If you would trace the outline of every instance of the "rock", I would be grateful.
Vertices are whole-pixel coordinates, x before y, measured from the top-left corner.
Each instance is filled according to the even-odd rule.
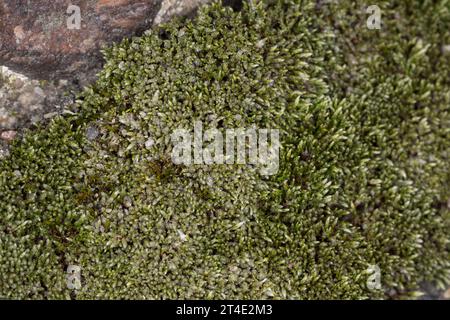
[[[19,95],[18,102],[22,105],[29,105],[35,102],[35,97],[33,93],[31,92],[25,92]]]
[[[24,83],[24,81],[20,79],[16,78],[18,79],[15,79],[13,85],[14,85],[14,89],[17,90],[21,89],[23,87]]]
[[[67,82],[58,83],[50,81],[40,81],[35,79],[31,79],[19,73],[13,71],[5,67],[0,67],[0,79],[4,79],[0,84],[0,132],[7,130],[21,130],[30,126],[41,119],[51,119],[50,115],[56,115],[55,112],[62,113],[64,109],[70,108],[73,104],[75,97],[75,91],[79,88],[72,83]]]
[[[35,115],[31,116],[30,122],[33,124],[36,124],[42,120],[43,116],[40,114]]]
[[[12,130],[7,130],[9,131],[4,131],[0,134],[0,138],[5,141],[9,142],[11,141],[16,137],[17,133],[16,131]]]
[[[17,121],[17,117],[14,117],[16,116],[10,114],[4,107],[0,107],[0,129],[10,128],[16,125]]]
[[[41,97],[45,97],[45,94],[43,90],[39,87],[35,87],[34,89],[34,93],[39,96]]]
[[[161,8],[154,20],[154,24],[159,24],[168,21],[172,16],[177,15],[185,15],[183,14],[194,12],[197,7],[201,4],[209,3],[209,0],[163,0],[161,6]]]
[[[71,78],[80,71],[85,73],[90,77],[94,76],[101,66],[101,54],[99,50],[102,45],[107,45],[126,37],[140,34],[152,25],[153,20],[160,8],[162,0],[145,0],[141,1],[121,0],[76,1],[70,0],[53,1],[49,0],[17,1],[13,0],[0,0],[0,65],[6,65],[14,70],[37,79],[48,79]],[[80,20],[78,20],[78,11],[78,7]]]
[[[448,288],[443,294],[443,298],[446,299],[450,299],[450,288]]]
[[[66,87],[68,84],[68,80],[64,79],[60,79],[58,82],[58,86],[61,87]]]
[[[421,290],[424,294],[418,299],[423,300],[435,300],[439,299],[441,291],[432,283],[430,282],[425,282],[421,284]]]

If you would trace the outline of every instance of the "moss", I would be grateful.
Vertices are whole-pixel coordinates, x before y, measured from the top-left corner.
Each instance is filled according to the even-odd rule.
[[[12,147],[11,155],[0,163],[0,295],[12,298],[229,298],[363,299],[414,296],[421,281],[432,280],[442,287],[449,282],[449,153],[450,57],[441,53],[441,46],[450,43],[448,4],[444,1],[405,4],[401,1],[382,2],[382,30],[368,30],[364,8],[346,0],[339,4],[321,4],[315,1],[276,1],[245,3],[241,12],[216,4],[202,8],[193,21],[176,20],[149,31],[140,38],[127,39],[105,51],[106,63],[97,82],[78,97],[78,114],[55,118],[50,125],[30,132]],[[252,126],[279,129],[281,137],[280,168],[275,176],[262,177],[256,167],[244,165],[205,165],[177,166],[170,162],[170,133],[179,128],[191,128],[196,120],[220,129]],[[65,282],[65,270],[70,263],[82,267],[82,287],[73,297]],[[367,286],[369,265],[380,266],[382,289],[370,290]],[[85,132],[94,125],[99,132],[89,139]]]

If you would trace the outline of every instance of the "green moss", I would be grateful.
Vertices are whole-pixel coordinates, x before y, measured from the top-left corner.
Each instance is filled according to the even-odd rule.
[[[78,299],[95,298],[301,298],[382,298],[414,295],[421,281],[432,280],[442,287],[449,282],[449,213],[450,81],[450,59],[440,48],[449,42],[450,11],[446,1],[405,4],[401,1],[382,2],[382,30],[368,30],[364,7],[349,2],[316,5],[316,1],[276,1],[247,3],[239,13],[217,4],[203,8],[193,21],[174,21],[105,50],[106,63],[95,85],[80,94],[78,114],[54,119],[52,124],[29,133],[12,147],[10,157],[0,163],[0,295],[12,298],[70,298],[72,291],[66,288],[65,271],[69,263],[82,267],[82,288],[73,296]],[[217,128],[250,127],[279,129],[282,136],[279,173],[270,177],[262,177],[256,167],[243,165],[175,166],[170,160],[172,131],[179,128],[191,128],[196,120]],[[381,268],[382,290],[369,290],[366,284],[370,264]],[[86,131],[94,125],[99,135],[89,140]]]

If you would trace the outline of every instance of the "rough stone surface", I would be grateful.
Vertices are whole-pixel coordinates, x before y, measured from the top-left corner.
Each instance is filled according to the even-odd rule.
[[[162,1],[161,8],[154,20],[154,24],[159,24],[168,21],[172,16],[179,15],[187,15],[195,11],[198,6],[210,2],[210,0],[166,0]]]
[[[418,299],[423,300],[450,300],[450,287],[446,288],[445,290],[441,289],[438,288],[435,284],[430,282],[426,282],[421,285],[421,290],[424,294]]]
[[[45,119],[48,120],[61,113],[68,112],[75,99],[75,93],[77,88],[73,83],[66,80],[52,81],[40,81],[35,79],[31,79],[2,66],[0,69],[0,159],[8,154],[8,146],[22,133],[23,129],[27,128],[40,122]]]
[[[160,8],[162,0],[145,0],[141,1],[123,0],[90,0],[86,1],[66,0],[36,0],[30,1],[0,0],[0,65],[5,65],[28,76],[38,79],[51,79],[76,77],[81,74],[88,75],[88,81],[101,66],[101,54],[99,50],[102,46],[129,36],[140,34],[152,25],[153,20]],[[80,28],[76,29],[75,19],[76,11],[70,9],[69,5],[77,5],[80,10]]]
[[[17,133],[16,131],[12,130],[6,130],[8,131],[4,131],[0,134],[0,138],[6,141],[12,141],[15,137]]]
[[[67,81],[63,81],[53,82],[30,79],[21,74],[16,73],[5,67],[0,67],[0,133],[4,131],[20,129],[36,123],[43,118],[49,118],[46,114],[53,113],[58,114],[58,110],[62,112],[66,106],[73,103],[74,93],[71,93],[71,87]]]

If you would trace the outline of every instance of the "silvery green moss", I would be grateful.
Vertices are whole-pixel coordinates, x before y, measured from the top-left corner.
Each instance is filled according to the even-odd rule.
[[[8,298],[89,299],[93,298],[160,299],[184,298],[305,299],[360,299],[416,296],[421,281],[432,281],[442,287],[449,283],[450,113],[450,56],[442,49],[450,43],[450,3],[446,1],[377,1],[382,11],[382,29],[373,31],[366,27],[366,5],[347,1],[327,3],[320,1],[279,0],[246,2],[239,13],[218,3],[202,8],[197,17],[189,21],[177,20],[150,30],[139,38],[127,39],[105,51],[106,63],[95,84],[80,94],[76,114],[62,116],[28,133],[11,147],[11,155],[0,163],[0,296]],[[247,127],[278,128],[281,136],[280,168],[276,175],[264,178],[253,165],[174,165],[170,158],[172,130],[192,127],[196,119],[210,127],[227,128]],[[82,288],[77,291],[67,289],[66,272],[68,264],[81,266]],[[381,289],[369,289],[367,268],[376,264],[381,270]]]

